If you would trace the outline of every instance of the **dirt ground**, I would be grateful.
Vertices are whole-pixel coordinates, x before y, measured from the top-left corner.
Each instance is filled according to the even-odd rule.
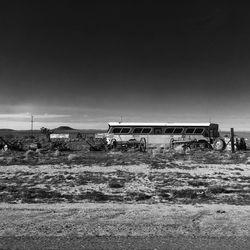
[[[217,204],[222,203],[238,205],[250,205],[250,152],[237,152],[233,154],[229,152],[201,151],[190,152],[186,154],[173,152],[150,152],[146,153],[134,152],[123,153],[119,152],[92,152],[77,151],[73,152],[62,152],[58,154],[51,152],[44,154],[33,152],[28,158],[18,162],[6,162],[9,156],[3,155],[0,167],[0,202],[15,203],[30,203],[91,202],[114,202],[155,204],[159,203],[174,204]],[[45,159],[45,163],[41,162]]]
[[[1,151],[0,156],[0,249],[66,249],[72,241],[72,249],[78,249],[85,245],[89,249],[100,249],[98,244],[103,244],[108,249],[132,249],[126,245],[128,241],[139,249],[166,249],[170,240],[177,249],[186,249],[187,243],[195,244],[197,250],[207,242],[218,242],[213,245],[221,244],[226,250],[229,242],[234,242],[233,238],[240,239],[237,245],[242,249],[249,249],[250,221],[250,151],[232,153],[228,151],[218,152],[207,150],[198,150],[186,152],[156,149],[149,150],[145,153],[135,151],[121,152],[117,151],[101,152],[91,152],[85,147],[80,150],[68,151],[51,150],[47,151],[31,150],[24,152]]]
[[[250,151],[238,151],[232,154],[228,151],[218,152],[206,149],[186,152],[174,150],[151,149],[144,153],[131,150],[127,152],[114,151],[102,152],[91,152],[86,146],[75,150],[68,151],[50,150],[28,150],[19,152],[9,151],[0,151],[0,237],[33,236],[62,236],[66,235],[71,237],[134,236],[191,236],[200,237],[240,236],[244,237],[249,235],[250,225],[249,215],[250,209]]]
[[[96,204],[92,203],[58,204],[56,206],[53,204],[7,204],[2,203],[0,206],[0,237],[19,236],[70,236],[74,237],[99,236],[134,236],[189,236],[200,237],[205,236],[214,237],[237,236],[241,237],[250,235],[250,206],[220,205],[222,204],[206,205],[180,205],[174,204],[170,205],[162,204],[122,204],[100,203]]]

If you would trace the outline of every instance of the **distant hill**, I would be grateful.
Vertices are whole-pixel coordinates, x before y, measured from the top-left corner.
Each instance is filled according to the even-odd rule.
[[[82,129],[77,131],[80,131],[78,132],[87,133],[103,133],[107,132],[107,130],[97,129]]]
[[[16,131],[12,129],[8,129],[2,128],[4,129],[0,129],[0,132],[11,132]]]
[[[69,131],[76,130],[68,126],[61,126],[55,129],[56,130],[58,131],[59,130],[65,130],[63,131],[71,130]]]

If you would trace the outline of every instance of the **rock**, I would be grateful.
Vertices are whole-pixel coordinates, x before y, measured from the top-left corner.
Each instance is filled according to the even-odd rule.
[[[250,164],[250,157],[247,157],[246,164]]]
[[[31,157],[35,155],[35,152],[32,150],[27,150],[24,155],[26,158]]]
[[[124,181],[123,181],[119,179],[111,179],[108,184],[109,187],[112,188],[123,188],[125,184]]]
[[[220,213],[226,213],[226,211],[222,210],[218,210],[215,212]]]
[[[35,153],[36,151],[36,153],[39,157],[43,156],[42,151],[41,149],[36,149]]]
[[[183,145],[179,145],[174,148],[175,152],[180,153],[184,153]]]
[[[31,143],[29,146],[29,150],[31,150],[36,151],[38,148],[37,143]]]
[[[71,161],[78,158],[79,157],[75,154],[69,154],[68,156],[68,160]]]
[[[55,158],[56,157],[60,156],[60,154],[61,154],[59,150],[57,149],[54,153]]]
[[[151,152],[152,152],[151,155],[152,153],[152,157],[154,157],[161,152],[160,148],[153,148]]]
[[[108,155],[123,155],[123,153],[119,151],[111,151],[106,154]]]
[[[31,150],[27,150],[24,155],[25,156],[25,160],[29,160],[32,159],[35,155],[36,154],[35,151]]]
[[[7,164],[9,164],[13,162],[14,161],[14,157],[7,157],[6,160]]]

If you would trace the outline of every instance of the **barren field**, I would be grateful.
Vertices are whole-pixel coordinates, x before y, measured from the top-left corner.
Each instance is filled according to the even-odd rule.
[[[223,203],[241,205],[250,205],[250,152],[237,152],[233,154],[229,152],[201,151],[196,151],[186,154],[174,152],[150,152],[146,153],[134,152],[89,152],[85,151],[71,152],[57,152],[42,153],[38,151],[29,154],[21,152],[8,156],[5,151],[0,158],[0,201],[11,203],[39,203],[78,202],[112,202],[135,203],[176,203],[180,204],[213,203]]]
[[[2,203],[0,206],[0,243],[1,241],[1,236],[64,236],[74,237],[89,236],[95,237],[106,236],[116,237],[117,236],[125,237],[146,236],[191,236],[195,237],[208,236],[212,237],[233,236],[249,236],[250,230],[250,220],[249,218],[250,206],[244,206],[226,205],[222,206],[217,204],[209,205],[157,204],[152,205],[148,204],[137,204],[85,203],[57,204],[57,207],[53,204],[10,204]]]
[[[73,242],[78,241],[76,249],[88,242],[84,237],[91,237],[92,249],[99,249],[96,243],[100,239],[107,245],[106,249],[110,249],[109,244],[110,240],[116,241],[116,237],[123,237],[125,249],[131,249],[126,246],[128,236],[133,244],[139,236],[144,245],[135,249],[145,249],[145,239],[152,236],[167,239],[171,237],[204,237],[208,242],[210,237],[244,237],[247,248],[249,232],[250,178],[250,151],[238,151],[232,154],[228,151],[218,152],[206,149],[194,150],[184,153],[181,149],[165,150],[159,148],[149,149],[144,153],[135,150],[99,152],[91,152],[86,144],[79,140],[72,140],[66,144],[71,150],[47,149],[45,143],[41,149],[32,150],[27,148],[23,151],[0,151],[0,248],[9,249],[20,246],[20,249],[41,249],[35,244],[39,238],[44,245],[49,237],[63,237],[56,240],[63,245],[68,243],[65,236]],[[52,239],[43,249],[61,249]],[[32,240],[26,237],[39,237]],[[177,247],[180,241],[176,238]],[[154,249],[155,243],[149,249]],[[240,240],[239,245],[243,246]]]

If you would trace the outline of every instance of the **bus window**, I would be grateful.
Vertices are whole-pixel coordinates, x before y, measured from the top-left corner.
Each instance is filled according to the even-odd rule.
[[[136,134],[140,134],[142,132],[142,128],[136,127],[138,128],[134,128],[133,133]]]
[[[130,129],[131,128],[122,128],[121,133],[125,134],[129,133]]]
[[[166,134],[172,134],[174,130],[174,128],[172,128],[168,127],[170,128],[166,128],[165,133]]]
[[[121,132],[121,128],[116,127],[114,128],[113,129],[112,133],[116,133],[117,134]]]
[[[175,128],[174,132],[172,133],[177,134],[181,134],[183,132],[183,128]]]
[[[154,134],[162,134],[162,128],[154,128]]]
[[[203,128],[196,128],[194,134],[202,134],[204,130]]]
[[[150,133],[152,129],[150,128],[143,128],[142,133],[143,134],[149,134]]]
[[[193,134],[195,130],[195,128],[187,128],[185,133],[188,134]]]

